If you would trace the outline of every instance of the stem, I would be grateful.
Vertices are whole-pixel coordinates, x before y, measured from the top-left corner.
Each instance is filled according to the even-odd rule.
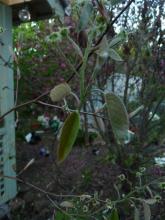
[[[84,101],[85,91],[85,71],[87,64],[88,59],[90,51],[90,47],[88,43],[87,49],[86,47],[85,52],[83,59],[83,63],[80,69],[80,103],[81,101],[80,107],[82,107]]]
[[[65,111],[64,107],[59,106],[50,104],[48,103],[46,103],[42,101],[37,101],[36,103],[50,107],[56,108],[59,109],[63,109],[61,110]],[[97,114],[94,112],[92,112],[80,111],[80,114],[92,115],[93,116],[101,118],[105,120],[109,120],[109,119]],[[69,110],[70,112],[74,112],[76,110],[70,109]]]
[[[128,99],[127,101],[128,97],[128,90],[129,86],[130,72],[128,71],[129,69],[127,61],[125,65],[126,66],[125,70],[126,69],[125,73],[126,72],[125,76],[126,76],[125,86],[124,93],[123,101],[126,107],[127,105],[127,103]]]

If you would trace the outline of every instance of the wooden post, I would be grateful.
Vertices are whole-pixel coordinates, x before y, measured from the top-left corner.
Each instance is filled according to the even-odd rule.
[[[12,54],[12,15],[11,8],[0,3],[0,27],[5,31],[2,33],[0,33],[0,116],[6,112],[14,106],[14,79],[13,75]],[[5,178],[2,176],[16,176],[15,169],[15,130],[14,111],[4,118],[4,123],[0,125],[0,205],[15,197],[17,191],[16,188],[16,181]]]

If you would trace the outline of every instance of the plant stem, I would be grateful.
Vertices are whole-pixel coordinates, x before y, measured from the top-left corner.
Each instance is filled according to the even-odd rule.
[[[83,59],[83,63],[80,69],[80,109],[82,106],[84,101],[85,91],[85,70],[87,65],[89,53],[90,53],[90,48],[89,43],[86,49],[85,48],[85,53]]]

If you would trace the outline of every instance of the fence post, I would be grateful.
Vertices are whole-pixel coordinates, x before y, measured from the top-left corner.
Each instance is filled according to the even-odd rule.
[[[4,30],[0,34],[0,116],[6,112],[14,106],[14,83],[13,68],[12,43],[12,12],[10,7],[0,4],[0,29]],[[0,124],[0,205],[15,197],[17,191],[16,188],[16,181],[6,178],[2,176],[16,176],[15,169],[16,160],[15,147],[15,130],[14,111],[13,113],[8,114]]]

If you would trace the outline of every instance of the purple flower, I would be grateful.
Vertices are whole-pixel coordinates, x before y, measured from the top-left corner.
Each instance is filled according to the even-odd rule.
[[[63,70],[64,69],[66,68],[66,64],[65,63],[61,63],[60,66]]]

